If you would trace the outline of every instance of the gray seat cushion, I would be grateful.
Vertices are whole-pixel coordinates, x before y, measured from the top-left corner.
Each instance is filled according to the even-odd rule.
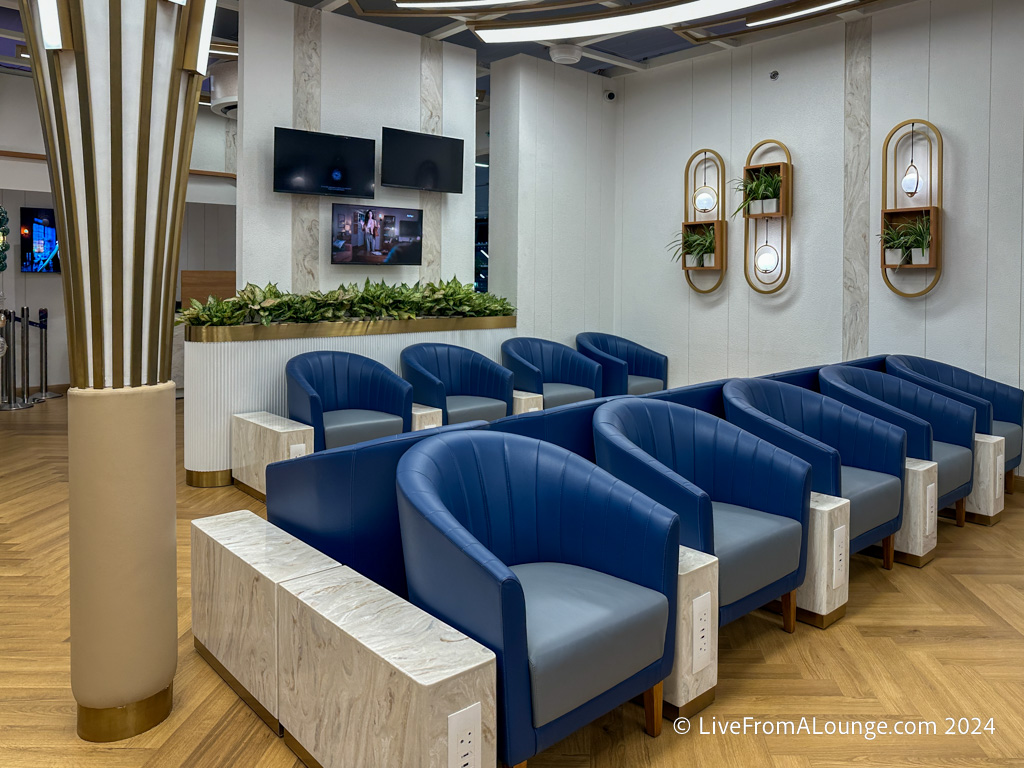
[[[973,452],[963,446],[937,441],[932,441],[933,459],[938,465],[938,495],[941,497],[955,490],[971,480],[973,465]]]
[[[1022,446],[1022,438],[1024,438],[1024,432],[1020,426],[1011,422],[999,421],[993,421],[992,430],[992,434],[1004,437],[1005,441],[1005,458],[1008,463],[1021,454]]]
[[[640,395],[660,391],[665,389],[665,383],[660,379],[642,376],[628,375],[627,393],[633,395]]]
[[[798,569],[802,542],[802,531],[800,523],[793,519],[723,502],[712,502],[714,527],[714,553],[719,559],[719,605],[727,606],[780,579]]]
[[[563,383],[544,383],[542,391],[545,409],[595,398],[595,392],[589,388]]]
[[[404,429],[404,423],[402,417],[383,412],[360,409],[345,409],[324,412],[325,444],[327,449],[339,447],[402,433]]]
[[[851,540],[897,517],[900,509],[901,491],[901,479],[892,475],[845,465],[841,469],[841,496],[850,501],[850,536]]]
[[[558,563],[542,562],[518,565],[511,568],[519,579],[524,591],[534,726],[539,728],[612,688],[663,657],[669,610],[667,598],[659,592],[586,568]]]
[[[459,395],[446,397],[446,405],[448,413],[448,424],[455,424],[475,420],[491,421],[507,416],[507,405],[504,401],[487,397]]]

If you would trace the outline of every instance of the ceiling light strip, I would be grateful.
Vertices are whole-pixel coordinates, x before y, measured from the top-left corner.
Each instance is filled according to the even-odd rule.
[[[396,5],[399,8],[424,9],[462,9],[519,4],[532,1],[530,0],[397,0]]]
[[[817,5],[789,12],[771,16],[764,18],[760,18],[746,22],[746,26],[751,28],[779,23],[792,20],[806,16],[822,13],[832,9],[857,3],[860,0],[835,0],[835,1]]]
[[[616,35],[661,26],[669,26],[731,13],[767,4],[768,0],[692,0],[688,2],[674,2],[660,5],[656,8],[632,7],[603,14],[537,23],[469,25],[482,41],[489,43],[530,42],[545,40],[561,40],[600,35]]]

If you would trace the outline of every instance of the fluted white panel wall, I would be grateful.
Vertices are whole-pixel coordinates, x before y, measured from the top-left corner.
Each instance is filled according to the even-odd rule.
[[[302,353],[321,350],[336,350],[360,354],[382,362],[396,372],[400,372],[399,356],[404,347],[423,342],[451,343],[472,349],[500,362],[500,344],[518,334],[516,328],[342,337],[211,343],[185,342],[185,376],[187,395],[185,402],[185,469],[203,472],[231,469],[230,421],[232,414],[263,410],[287,417],[285,366],[290,358]]]

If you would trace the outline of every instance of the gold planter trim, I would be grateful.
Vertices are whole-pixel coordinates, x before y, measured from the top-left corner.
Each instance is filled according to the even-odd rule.
[[[185,326],[185,341],[207,343],[306,338],[318,338],[470,330],[516,328],[516,316],[497,317],[459,318],[420,318],[409,320],[384,320],[306,323],[277,323],[266,326],[258,324],[249,324],[234,326]]]
[[[173,700],[173,683],[165,689],[145,699],[119,707],[103,708],[97,709],[78,705],[77,716],[77,732],[79,737],[86,741],[100,743],[119,741],[142,733],[158,725],[170,714]]]
[[[206,488],[232,486],[232,473],[230,469],[207,471],[202,471],[186,469],[186,484],[191,487]]]

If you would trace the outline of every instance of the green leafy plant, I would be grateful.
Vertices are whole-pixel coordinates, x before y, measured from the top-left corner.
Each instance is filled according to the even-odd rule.
[[[906,240],[908,248],[917,249],[926,249],[930,247],[931,238],[930,225],[930,217],[919,217],[915,219],[899,225],[903,230]]]
[[[690,255],[696,258],[696,267],[704,267],[704,257],[715,253],[716,245],[715,228],[713,223],[698,229],[683,229],[680,235],[667,246],[671,253],[673,261],[678,261],[686,255]]]
[[[900,266],[909,262],[911,257],[904,224],[900,224],[894,225],[886,220],[883,226],[883,231],[879,236],[882,241],[885,250],[899,250],[901,254]]]
[[[756,171],[752,171],[741,179],[733,180],[734,189],[742,195],[742,202],[733,214],[734,216],[745,208],[753,201],[778,199],[781,197],[782,179],[780,173],[764,167]]]
[[[406,320],[421,317],[470,317],[513,316],[516,308],[503,297],[476,292],[472,284],[463,284],[454,278],[446,282],[409,285],[390,285],[382,281],[373,284],[368,279],[361,288],[354,284],[342,285],[329,292],[316,291],[302,295],[283,292],[274,283],[263,286],[248,284],[234,297],[227,299],[210,297],[205,304],[193,299],[189,307],[183,308],[177,324],[201,326],[230,326],[250,324],[337,322],[386,319]]]

